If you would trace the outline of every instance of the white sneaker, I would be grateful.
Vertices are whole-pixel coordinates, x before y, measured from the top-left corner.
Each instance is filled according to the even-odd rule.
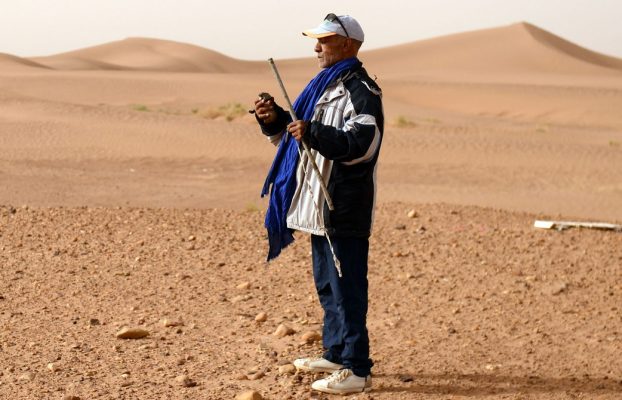
[[[360,377],[353,374],[352,370],[348,369],[344,369],[333,372],[329,377],[313,382],[312,389],[323,392],[333,394],[341,394],[343,395],[351,393],[370,391],[371,389],[371,376],[364,377]]]
[[[297,370],[309,372],[333,372],[341,369],[343,365],[334,363],[327,360],[323,358],[299,358],[301,359],[296,359],[293,363]]]

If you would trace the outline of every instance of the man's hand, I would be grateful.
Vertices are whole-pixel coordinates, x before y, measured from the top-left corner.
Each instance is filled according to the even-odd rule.
[[[308,123],[302,120],[298,120],[291,123],[287,126],[287,131],[299,142],[301,141],[305,133]]]
[[[267,98],[261,97],[254,102],[255,108],[255,113],[258,119],[259,119],[265,124],[269,124],[275,121],[277,117],[277,114],[274,108],[275,103],[273,97]]]

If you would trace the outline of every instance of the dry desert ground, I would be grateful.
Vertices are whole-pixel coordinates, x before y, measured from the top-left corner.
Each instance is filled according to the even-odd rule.
[[[258,195],[275,150],[259,132],[253,117],[246,112],[259,92],[268,91],[284,103],[266,61],[240,61],[198,46],[148,38],[133,38],[52,56],[25,58],[0,53],[0,399],[232,399],[249,390],[266,399],[328,399],[308,389],[314,377],[291,372],[291,362],[300,355],[320,354],[321,312],[312,286],[308,237],[303,235],[275,261],[265,263],[267,245],[262,223],[267,202]],[[364,399],[622,399],[622,232],[584,229],[540,230],[532,226],[537,218],[622,224],[622,60],[585,50],[527,22],[362,52],[361,59],[383,89],[386,123],[378,173],[378,201],[370,257],[370,309],[368,319],[372,347],[374,391],[350,397]],[[276,60],[293,98],[317,71],[315,59]],[[124,327],[147,336],[137,339],[116,338]],[[290,329],[287,335],[274,334],[281,324]]]

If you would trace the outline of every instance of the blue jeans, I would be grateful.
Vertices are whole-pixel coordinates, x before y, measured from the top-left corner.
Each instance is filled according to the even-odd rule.
[[[368,283],[367,279],[369,242],[368,238],[346,237],[331,237],[333,247],[341,265],[343,277],[339,278],[327,239],[323,236],[311,235],[314,280],[319,299],[324,311],[323,340],[323,345],[325,349],[324,358],[334,363],[343,364],[345,368],[351,369],[355,375],[363,377],[369,375],[373,363],[369,356],[369,340],[366,325],[366,319],[368,308]]]

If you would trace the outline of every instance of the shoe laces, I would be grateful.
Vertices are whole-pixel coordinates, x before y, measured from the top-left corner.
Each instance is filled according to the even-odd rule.
[[[350,369],[343,369],[333,372],[326,380],[331,383],[340,383],[350,376],[352,373]]]

